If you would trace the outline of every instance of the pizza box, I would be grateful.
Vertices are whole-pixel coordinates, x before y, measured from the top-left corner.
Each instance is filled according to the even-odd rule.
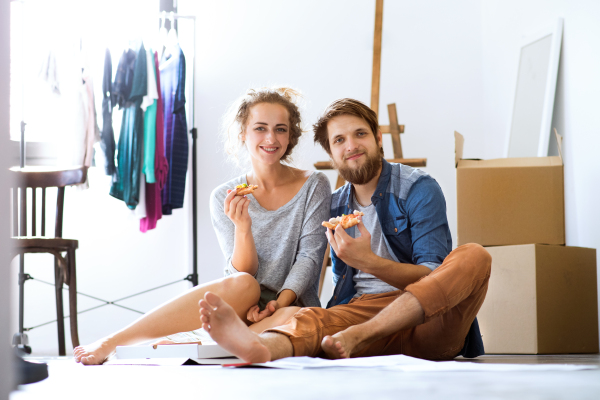
[[[240,363],[244,362],[216,344],[201,345],[193,343],[191,344],[146,345],[126,346],[117,346],[116,351],[116,356],[104,364],[113,365],[195,365],[202,364],[215,365]]]

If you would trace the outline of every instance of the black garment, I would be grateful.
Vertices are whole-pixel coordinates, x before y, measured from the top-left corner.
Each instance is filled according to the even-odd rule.
[[[187,125],[185,105],[186,100],[185,91],[186,61],[181,48],[177,45],[169,56],[163,58],[159,67],[160,71],[161,89],[164,108],[164,121],[165,155],[169,165],[167,181],[162,191],[162,201],[163,207],[162,211],[164,215],[171,215],[173,209],[182,208],[184,199],[186,184],[186,176],[188,165],[189,150]]]
[[[142,170],[144,128],[144,115],[141,107],[142,99],[147,93],[147,62],[146,51],[142,43],[134,63],[134,72],[131,80],[132,84],[123,115],[123,120],[119,138],[117,160],[117,171],[118,179],[111,185],[110,195],[124,201],[130,209],[135,209],[139,202],[140,184],[140,176]],[[115,83],[120,75],[127,75],[127,71],[118,70]]]
[[[113,176],[113,181],[116,180],[115,153],[115,144],[114,133],[112,123],[112,111],[115,104],[116,97],[113,93],[112,86],[112,61],[109,49],[106,49],[105,56],[103,81],[102,86],[103,93],[102,110],[103,125],[101,133],[101,147],[105,156],[105,174]]]
[[[134,68],[136,57],[136,52],[132,49],[128,49],[123,52],[118,65],[114,83],[113,84],[113,95],[116,100],[114,104],[119,106],[119,110],[125,107],[130,95],[133,86]]]

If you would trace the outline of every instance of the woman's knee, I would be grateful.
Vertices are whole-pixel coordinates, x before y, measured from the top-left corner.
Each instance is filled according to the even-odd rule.
[[[240,298],[245,297],[250,298],[252,303],[256,303],[260,297],[260,286],[253,276],[244,272],[238,272],[238,273],[230,275],[224,280],[224,290],[230,293],[233,293],[240,296]]]

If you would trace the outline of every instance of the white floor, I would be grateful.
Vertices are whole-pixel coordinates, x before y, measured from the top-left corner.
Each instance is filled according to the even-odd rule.
[[[205,366],[171,367],[110,366],[86,367],[76,364],[69,358],[45,359],[49,364],[50,377],[39,383],[23,386],[11,395],[11,400],[48,399],[176,399],[180,398],[225,399],[354,399],[366,400],[393,399],[529,399],[600,399],[600,369],[569,372],[462,372],[410,373],[376,370],[311,370],[235,369]],[[529,364],[550,363],[589,364],[600,366],[600,355],[571,355],[567,356],[486,356],[479,358],[477,362],[494,363],[525,363]]]

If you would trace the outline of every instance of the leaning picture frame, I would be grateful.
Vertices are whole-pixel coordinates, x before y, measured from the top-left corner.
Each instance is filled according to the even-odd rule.
[[[563,26],[563,19],[559,18],[553,23],[538,31],[533,34],[525,36],[519,47],[519,58],[516,83],[514,87],[509,129],[505,144],[505,157],[542,157],[548,154],[560,56]]]

